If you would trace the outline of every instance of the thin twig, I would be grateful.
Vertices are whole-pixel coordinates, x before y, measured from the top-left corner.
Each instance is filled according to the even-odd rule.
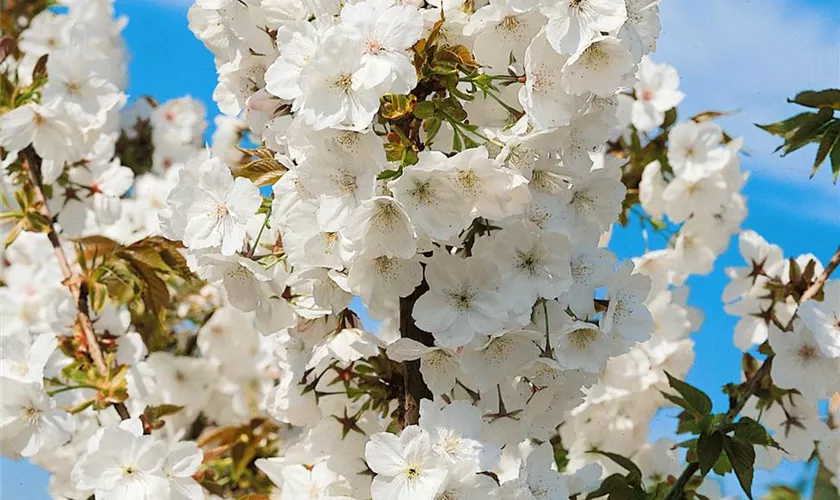
[[[823,271],[805,291],[800,298],[799,303],[800,305],[816,296],[823,287],[830,276],[837,268],[840,264],[840,247],[839,245],[834,254],[826,266]],[[789,321],[783,331],[791,331],[794,320],[797,316],[795,314]]]
[[[29,175],[37,200],[41,206],[41,210],[48,222],[48,230],[47,235],[56,256],[65,284],[71,292],[76,303],[77,319],[86,341],[88,352],[97,370],[103,375],[108,376],[109,369],[98,343],[90,317],[87,286],[73,271],[54,226],[53,217],[48,206],[41,179],[40,158],[28,147],[23,153],[27,163]],[[112,404],[122,420],[130,419],[130,415],[124,404],[120,403]]]
[[[822,288],[830,276],[837,268],[840,264],[840,247],[839,245],[831,259],[824,269],[824,270],[816,279],[812,284],[802,295],[800,300],[800,304],[816,296]]]

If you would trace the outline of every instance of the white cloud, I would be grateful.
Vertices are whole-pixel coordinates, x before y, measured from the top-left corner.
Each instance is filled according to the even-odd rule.
[[[682,88],[687,96],[681,107],[683,117],[706,109],[739,110],[737,115],[719,121],[733,136],[744,136],[746,149],[751,154],[742,161],[757,177],[773,179],[781,185],[797,184],[813,193],[804,211],[823,213],[833,220],[840,220],[840,186],[831,185],[828,165],[824,164],[814,180],[808,180],[815,153],[815,147],[806,148],[784,158],[772,152],[782,142],[752,124],[774,122],[800,112],[801,108],[785,101],[800,90],[840,87],[840,40],[837,29],[837,12],[800,0],[664,0],[661,9],[663,32],[654,59],[675,66],[682,76]],[[795,204],[802,210],[802,199]]]

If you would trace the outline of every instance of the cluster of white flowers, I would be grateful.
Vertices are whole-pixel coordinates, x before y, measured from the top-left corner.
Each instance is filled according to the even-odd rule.
[[[674,69],[648,61],[659,30],[656,2],[615,1],[491,2],[486,5],[401,4],[386,0],[348,4],[326,3],[199,1],[190,11],[191,28],[214,53],[220,78],[215,96],[225,114],[243,113],[252,131],[288,170],[274,186],[271,214],[263,228],[259,192],[245,177],[234,178],[221,160],[211,157],[188,165],[179,176],[178,196],[171,196],[167,236],[184,241],[201,275],[223,288],[232,307],[254,315],[260,331],[274,341],[283,377],[267,395],[266,408],[274,418],[304,428],[298,440],[279,457],[258,463],[289,499],[317,490],[321,498],[340,495],[375,498],[450,498],[460,490],[485,494],[500,487],[475,471],[493,471],[509,494],[559,499],[597,487],[598,469],[566,477],[551,471],[550,447],[543,445],[528,458],[530,439],[549,440],[563,421],[563,444],[570,444],[576,469],[597,459],[586,452],[601,442],[631,455],[645,441],[649,419],[664,400],[657,390],[667,387],[664,369],[683,376],[693,358],[688,334],[699,327],[700,315],[686,304],[685,277],[707,271],[744,215],[725,214],[729,223],[721,228],[712,215],[741,200],[736,144],[721,147],[722,134],[697,133],[715,126],[686,122],[677,127],[672,151],[675,177],[667,198],[676,199],[680,182],[714,176],[729,199],[699,197],[669,214],[674,222],[686,222],[674,247],[642,257],[642,275],[603,247],[626,194],[617,160],[605,153],[605,142],[625,127],[624,110],[632,107],[632,121],[641,131],[656,128],[682,97]],[[387,160],[374,118],[384,95],[413,91],[419,82],[409,49],[435,29],[445,44],[467,46],[487,74],[502,74],[513,60],[524,76],[491,98],[462,102],[471,123],[490,139],[463,151],[450,140],[460,132],[450,122],[398,176],[382,175],[398,167]],[[392,361],[420,361],[420,371],[435,401],[422,400],[419,423],[394,437],[362,400],[329,393],[330,378],[318,376],[337,364],[344,369],[384,347]],[[385,327],[377,338],[343,313],[355,295]],[[401,312],[431,337],[424,343],[397,335],[401,303],[417,289],[419,297]],[[255,261],[281,244],[284,258],[268,270]],[[358,475],[361,456],[376,475],[373,483]],[[511,128],[509,106],[498,100],[520,105],[523,112]],[[348,419],[358,428],[335,446]],[[285,288],[291,309],[277,314]],[[678,274],[667,272],[676,259],[684,263]],[[597,296],[605,297],[606,309],[598,308]],[[619,93],[634,87],[635,99]]]
[[[123,91],[127,66],[120,33],[126,20],[114,19],[112,1],[67,1],[65,12],[41,11],[19,37],[23,60],[4,62],[4,72],[16,68],[19,85],[31,85],[37,60],[47,55],[47,83],[42,87],[40,103],[27,103],[0,116],[0,145],[7,153],[2,166],[10,166],[30,143],[41,160],[42,181],[52,188],[48,203],[63,237],[104,235],[126,244],[159,231],[158,214],[173,183],[163,174],[166,168],[196,156],[205,126],[203,104],[183,98],[153,109],[145,99],[120,116],[126,97]],[[199,468],[203,454],[193,442],[179,442],[178,436],[144,436],[139,418],[120,423],[115,413],[77,408],[95,393],[94,387],[80,387],[72,391],[55,391],[45,386],[45,379],[75,387],[64,370],[74,361],[62,352],[73,340],[76,306],[70,293],[62,284],[62,274],[45,234],[22,232],[4,253],[0,343],[0,446],[5,457],[26,457],[52,473],[50,491],[55,498],[132,498],[139,484],[148,489],[148,498],[203,498],[201,488],[191,477]],[[108,306],[92,318],[97,330],[108,335],[116,345],[116,362],[139,370],[152,360],[141,336],[129,326],[128,311]],[[154,126],[155,173],[137,176],[114,155],[122,131],[131,137],[136,119],[144,119]],[[16,189],[4,175],[3,193]],[[144,410],[140,398],[133,409],[137,416]],[[63,250],[72,256],[75,248],[68,242]]]
[[[807,461],[815,451],[815,441],[826,466],[834,473],[835,483],[840,474],[837,452],[840,435],[837,429],[832,430],[820,416],[819,403],[832,397],[837,390],[840,377],[840,280],[829,280],[823,287],[822,301],[809,300],[799,303],[790,294],[781,299],[770,291],[772,287],[789,286],[799,272],[810,268],[816,276],[823,272],[822,264],[814,255],[808,254],[784,260],[782,248],[770,243],[753,231],[744,231],[739,238],[740,251],[747,266],[727,269],[730,280],[723,294],[727,312],[740,318],[734,333],[734,344],[744,351],[766,343],[773,352],[772,379],[777,387],[793,391],[791,395],[768,407],[754,407],[754,417],[766,425],[790,458]],[[781,450],[768,449],[761,452],[762,467],[774,469],[785,454]]]
[[[667,169],[658,161],[653,161],[645,167],[639,187],[640,204],[650,216],[659,219],[666,216],[671,222],[681,224],[671,247],[650,257],[646,265],[667,269],[671,283],[682,285],[690,274],[704,275],[711,272],[716,257],[725,251],[732,235],[740,231],[740,225],[747,213],[745,197],[740,192],[749,175],[740,170],[738,155],[742,142],[739,138],[724,144],[723,130],[711,121],[698,122],[689,120],[677,124],[670,132],[667,159]]]
[[[113,161],[115,144],[118,136],[118,113],[127,100],[124,94],[126,68],[123,44],[120,33],[126,22],[112,19],[111,2],[70,1],[67,15],[45,10],[35,17],[20,39],[20,49],[26,54],[16,67],[18,81],[22,83],[32,82],[34,69],[39,59],[47,55],[46,70],[50,76],[43,88],[40,103],[28,103],[4,114],[0,123],[0,146],[9,152],[1,165],[7,166],[17,159],[17,153],[31,144],[42,160],[43,182],[52,183],[65,173],[65,164],[84,164],[86,168],[72,168],[67,171],[69,181],[64,188],[56,189],[50,202],[60,214],[60,224],[69,235],[81,235],[86,225],[111,224],[121,216],[119,198],[132,186],[133,172]]]
[[[85,339],[74,327],[78,312],[45,235],[22,232],[4,255],[0,341],[0,447],[4,456],[27,457],[52,472],[51,493],[59,499],[194,499],[212,496],[198,485],[205,472],[217,480],[219,449],[199,449],[196,425],[217,428],[267,425],[283,438],[271,442],[271,454],[248,459],[277,487],[276,498],[411,500],[481,499],[563,500],[592,492],[618,466],[592,449],[623,454],[640,465],[647,487],[680,474],[679,459],[670,440],[647,444],[649,420],[667,403],[668,374],[683,378],[693,361],[693,340],[703,315],[687,303],[689,275],[707,274],[746,215],[738,153],[741,145],[710,121],[665,122],[682,97],[675,69],[649,60],[659,34],[657,0],[496,0],[458,3],[381,0],[306,2],[294,0],[197,0],[189,13],[190,27],[214,54],[219,76],[214,98],[221,109],[211,147],[203,146],[207,121],[202,104],[188,96],[165,103],[142,98],[122,113],[125,61],[111,0],[73,0],[63,12],[42,11],[20,37],[24,59],[14,66],[26,82],[41,55],[49,55],[42,100],[14,108],[0,117],[0,142],[7,168],[29,144],[38,155],[61,237],[105,236],[125,245],[157,235],[182,243],[189,268],[207,283],[166,312],[178,318],[171,345],[155,346],[131,322],[137,310],[108,303],[91,318],[126,385],[124,421],[91,399],[100,387],[74,386],[72,344]],[[816,402],[828,396],[840,373],[840,285],[828,282],[824,301],[801,304],[791,335],[761,317],[769,306],[783,323],[795,316],[797,304],[769,301],[761,291],[766,277],[784,282],[791,273],[779,250],[746,231],[740,245],[752,268],[735,270],[724,298],[742,319],[735,340],[745,350],[770,338],[776,385],[799,389],[789,407],[772,407],[761,416],[779,437],[793,414],[803,425],[782,444],[794,457],[807,459],[817,440],[827,468],[838,469],[840,441],[816,415]],[[609,143],[670,126],[666,156],[640,169],[637,195],[649,221],[678,226],[666,247],[621,263],[607,247],[628,195],[622,160],[609,152]],[[151,142],[147,173],[136,174],[116,156],[121,140]],[[416,409],[404,403],[413,365],[422,381]],[[173,408],[163,427],[150,427],[145,409]],[[409,113],[389,120],[381,109],[404,97]],[[351,304],[382,324],[376,334],[366,330]],[[561,474],[556,467],[554,445],[559,439],[569,463]],[[712,482],[699,491],[709,499],[721,497]],[[392,152],[407,140],[416,148],[395,158]],[[451,50],[443,61],[425,51],[434,38],[436,54]],[[257,149],[239,149],[246,130]],[[465,75],[452,56],[475,70]],[[394,124],[415,123],[410,135]],[[437,79],[424,79],[430,63]]]

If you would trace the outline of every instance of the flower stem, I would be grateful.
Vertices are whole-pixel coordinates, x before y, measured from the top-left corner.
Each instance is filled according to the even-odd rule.
[[[271,208],[266,212],[264,220],[262,224],[248,256],[251,257],[254,255],[257,249],[262,235],[264,231],[268,224],[269,218],[271,214]]]

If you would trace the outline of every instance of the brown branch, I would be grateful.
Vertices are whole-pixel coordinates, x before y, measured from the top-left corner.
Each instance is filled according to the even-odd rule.
[[[811,285],[802,295],[800,300],[800,304],[816,296],[822,288],[830,276],[837,268],[840,264],[840,247],[839,245],[834,254],[822,272]]]
[[[805,291],[801,296],[799,300],[799,305],[815,297],[820,291],[830,276],[837,268],[840,264],[840,247],[839,245],[834,254],[822,272]],[[797,316],[794,315],[782,330],[787,332],[792,331],[793,323]]]
[[[739,396],[731,406],[725,417],[725,423],[731,423],[744,407],[751,396],[756,392],[765,376],[769,376],[772,368],[773,358],[773,354],[765,359],[759,369],[755,372],[751,378],[742,384],[744,388],[744,392],[739,394]]]
[[[413,425],[419,423],[420,399],[433,399],[433,395],[426,385],[420,372],[420,360],[404,361],[404,399],[403,404],[404,426]],[[412,316],[412,311],[415,303],[420,296],[429,289],[424,279],[409,296],[400,299],[400,331],[401,337],[414,340],[431,347],[434,343],[431,334],[422,330],[417,327]]]
[[[36,200],[41,206],[41,211],[48,221],[48,229],[47,236],[52,246],[62,273],[64,283],[69,289],[75,300],[77,312],[77,321],[86,341],[88,352],[97,370],[103,375],[108,376],[110,371],[97,340],[90,317],[88,302],[88,291],[87,284],[73,271],[54,226],[53,217],[50,211],[41,181],[40,160],[30,147],[23,151],[32,185],[36,196]],[[112,404],[122,420],[130,419],[130,415],[124,404],[120,403]]]

